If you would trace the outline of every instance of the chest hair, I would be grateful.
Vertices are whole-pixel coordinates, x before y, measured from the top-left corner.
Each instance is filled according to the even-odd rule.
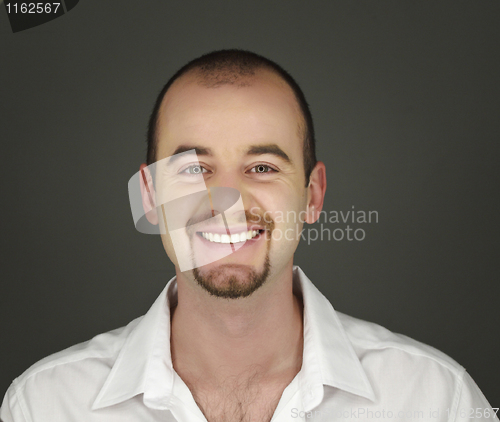
[[[263,382],[257,374],[251,377],[242,377],[238,379],[230,379],[210,385],[199,384],[196,386],[188,385],[198,406],[205,416],[208,422],[267,422],[271,420],[283,392],[290,380],[283,381]]]

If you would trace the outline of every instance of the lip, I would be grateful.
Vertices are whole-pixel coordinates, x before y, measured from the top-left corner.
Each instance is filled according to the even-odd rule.
[[[262,231],[266,230],[266,228],[260,225],[252,224],[249,225],[237,225],[239,226],[228,225],[228,228],[221,226],[216,226],[196,227],[196,233],[204,232],[217,234],[222,235],[227,233],[229,229],[230,234],[237,234],[251,230]]]
[[[195,236],[204,246],[215,250],[220,249],[224,249],[236,247],[236,251],[237,250],[251,246],[255,244],[266,237],[262,235],[265,233],[265,229],[261,228],[256,236],[251,239],[247,239],[245,242],[229,243],[224,243],[212,242],[209,240],[204,238],[201,233],[206,231],[197,231]],[[221,232],[212,231],[209,229],[205,232],[222,234],[227,234],[227,231]],[[231,230],[231,234],[240,233],[241,232],[235,230]],[[253,228],[250,230],[257,230],[257,228]],[[241,231],[246,231],[245,229]]]
[[[260,262],[264,253],[267,248],[266,244],[268,239],[267,235],[268,231],[256,224],[251,224],[247,226],[241,225],[229,226],[233,234],[238,233],[238,230],[243,231],[248,231],[247,227],[254,229],[259,229],[259,234],[252,238],[244,242],[228,243],[216,243],[204,238],[201,231],[191,231],[190,235],[191,241],[191,248],[188,253],[192,254],[197,267],[201,267],[218,261],[225,258],[226,262],[247,263]],[[224,229],[219,225],[214,225],[204,224],[203,231],[216,234],[215,229]],[[226,235],[227,231],[221,233]]]

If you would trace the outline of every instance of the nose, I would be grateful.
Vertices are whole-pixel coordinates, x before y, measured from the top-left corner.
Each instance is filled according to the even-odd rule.
[[[217,172],[211,177],[205,181],[207,188],[231,188],[237,190],[241,196],[243,203],[244,208],[248,209],[252,201],[251,197],[244,174],[241,173],[234,169],[226,169]]]
[[[241,181],[239,175],[236,171],[229,169],[225,170],[221,170],[217,171],[214,175],[205,181],[207,188],[216,187],[227,187],[236,189],[240,190],[241,185]]]

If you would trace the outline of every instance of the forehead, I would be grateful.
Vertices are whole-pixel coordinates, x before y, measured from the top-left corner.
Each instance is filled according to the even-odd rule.
[[[225,84],[213,87],[208,87],[194,75],[183,76],[174,83],[166,94],[158,115],[157,137],[158,141],[158,159],[171,155],[179,144],[204,144],[213,148],[221,147],[244,150],[251,144],[268,143],[275,143],[287,149],[292,153],[301,154],[303,137],[303,119],[292,89],[276,75],[267,71],[258,71],[254,76],[242,78],[236,84]]]

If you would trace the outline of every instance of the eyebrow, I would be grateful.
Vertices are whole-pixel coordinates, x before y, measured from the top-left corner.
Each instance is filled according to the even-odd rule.
[[[182,145],[176,148],[176,149],[170,158],[168,162],[168,164],[172,164],[177,160],[183,156],[179,154],[189,151],[194,150],[195,150],[196,155],[205,156],[211,156],[213,155],[211,149],[209,148],[198,146],[186,145]]]
[[[278,145],[274,144],[264,144],[260,145],[255,145],[250,147],[247,151],[247,155],[257,155],[270,154],[278,157],[290,164],[292,164],[292,160],[288,156]]]
[[[282,159],[287,163],[292,164],[292,161],[289,157],[278,145],[274,144],[263,144],[259,145],[254,145],[249,147],[245,155],[251,155],[255,156],[260,155],[269,154],[273,155]],[[169,164],[175,163],[174,162],[183,156],[179,154],[192,150],[195,150],[196,154],[202,156],[212,156],[213,154],[210,148],[200,146],[186,145],[178,146],[169,160]]]

